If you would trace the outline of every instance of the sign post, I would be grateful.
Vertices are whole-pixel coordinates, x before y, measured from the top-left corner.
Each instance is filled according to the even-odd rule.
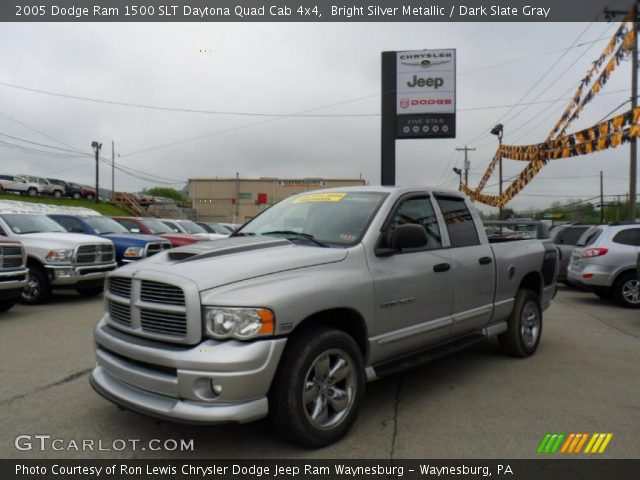
[[[395,185],[395,140],[414,138],[455,138],[456,122],[456,49],[441,49],[439,50],[426,50],[391,52],[382,52],[382,79],[381,170],[381,185]]]

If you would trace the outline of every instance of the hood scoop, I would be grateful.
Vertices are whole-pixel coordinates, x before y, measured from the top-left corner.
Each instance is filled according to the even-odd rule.
[[[263,237],[230,237],[232,238],[218,240],[209,242],[200,242],[194,245],[168,251],[168,258],[173,261],[180,262],[192,261],[223,256],[277,247],[289,246],[293,244],[285,239],[267,239]]]

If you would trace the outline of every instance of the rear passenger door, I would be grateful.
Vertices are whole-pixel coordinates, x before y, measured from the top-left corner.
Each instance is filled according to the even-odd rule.
[[[495,267],[492,248],[487,243],[481,244],[476,224],[470,211],[464,199],[452,196],[437,195],[436,199],[443,215],[450,243],[450,250],[453,275],[453,323],[452,334],[458,335],[481,329],[489,323],[493,312],[493,305],[495,289]]]

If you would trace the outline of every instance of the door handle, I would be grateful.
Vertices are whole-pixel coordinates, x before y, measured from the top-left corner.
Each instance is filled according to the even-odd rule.
[[[449,270],[450,270],[451,266],[449,263],[442,263],[440,264],[436,264],[433,268],[434,272],[445,272]]]
[[[486,265],[491,263],[492,262],[492,258],[490,257],[482,257],[479,259],[479,263],[482,265]]]

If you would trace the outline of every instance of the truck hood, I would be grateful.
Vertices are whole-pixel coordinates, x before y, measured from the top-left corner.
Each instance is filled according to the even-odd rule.
[[[39,244],[51,248],[61,247],[62,248],[74,248],[79,245],[94,244],[111,244],[109,240],[93,235],[71,233],[57,232],[50,232],[46,233],[35,233],[23,234],[19,236],[19,239],[26,244]]]
[[[209,242],[201,242],[158,254],[140,264],[130,264],[119,271],[123,272],[150,271],[159,272],[169,276],[176,275],[195,282],[200,291],[206,290],[253,278],[290,270],[343,261],[348,255],[347,250],[338,248],[327,248],[299,245],[287,240],[261,237],[233,237]]]
[[[137,245],[143,246],[150,242],[168,243],[168,240],[161,238],[157,236],[144,234],[124,233],[113,233],[109,234],[102,235],[103,238],[106,238],[116,243],[120,244]]]

